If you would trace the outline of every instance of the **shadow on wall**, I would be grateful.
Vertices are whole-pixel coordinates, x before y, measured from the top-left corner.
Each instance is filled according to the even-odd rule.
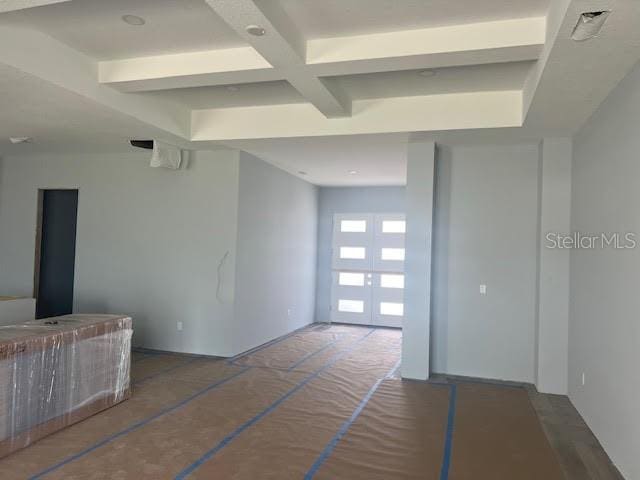
[[[451,150],[437,147],[436,155],[434,191],[434,205],[433,228],[432,251],[433,261],[431,285],[431,328],[430,363],[432,370],[437,364],[438,370],[447,371],[448,367],[447,362],[448,326],[448,280],[448,266],[450,229],[449,220],[451,200],[451,185],[452,155]],[[438,319],[444,319],[438,323]]]
[[[3,158],[0,155],[0,204],[2,201],[2,196],[1,194],[3,182],[4,162]],[[1,204],[0,207],[0,215],[2,210],[1,209]]]

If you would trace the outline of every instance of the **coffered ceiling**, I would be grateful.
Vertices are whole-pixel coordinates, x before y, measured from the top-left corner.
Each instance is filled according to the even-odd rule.
[[[377,135],[397,145],[397,139],[419,134],[436,138],[475,138],[483,131],[528,138],[546,135],[569,135],[579,128],[640,57],[640,1],[625,0],[320,0],[0,0],[0,71],[6,73],[0,89],[0,155],[17,151],[5,139],[10,135],[30,136],[36,129],[40,141],[27,149],[45,151],[63,145],[126,143],[127,138],[144,134],[188,148],[244,147],[269,158],[288,140],[302,148],[312,139],[354,136],[354,146]],[[577,43],[570,38],[581,12],[607,9],[613,11],[598,38]],[[110,132],[109,141],[98,139],[100,131]],[[42,99],[45,90],[58,99]],[[79,116],[96,122],[77,122]],[[60,128],[73,123],[74,129]]]

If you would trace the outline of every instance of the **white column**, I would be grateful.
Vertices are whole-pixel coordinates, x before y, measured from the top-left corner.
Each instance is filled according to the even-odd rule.
[[[567,391],[568,369],[569,276],[570,249],[549,249],[547,235],[555,233],[570,234],[572,140],[568,138],[544,139],[541,145],[540,180],[540,243],[538,257],[539,263],[537,333],[537,361],[536,386],[540,392],[565,395]]]
[[[405,303],[405,314],[403,322],[403,347],[401,372],[404,378],[427,380],[429,376],[430,309],[431,303],[431,277],[432,229],[434,190],[435,144],[431,142],[415,142],[408,145],[406,208]]]

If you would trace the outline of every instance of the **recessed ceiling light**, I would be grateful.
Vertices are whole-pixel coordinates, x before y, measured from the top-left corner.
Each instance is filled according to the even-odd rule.
[[[351,175],[355,175],[359,172],[356,170],[350,170],[347,172]]]
[[[226,86],[226,90],[230,92],[235,92],[239,90],[239,88],[238,87],[233,85],[228,85],[230,86]]]
[[[436,75],[436,71],[434,70],[423,70],[417,73],[419,74],[419,75],[426,78],[435,76]]]
[[[138,16],[134,15],[127,14],[122,16],[121,19],[126,23],[133,26],[141,26],[145,24],[146,22],[143,18]]]
[[[32,139],[29,137],[23,136],[25,137],[10,137],[9,139],[12,144],[30,143]]]
[[[265,29],[257,25],[250,25],[245,28],[245,29],[250,35],[257,36],[264,36],[266,32]]]

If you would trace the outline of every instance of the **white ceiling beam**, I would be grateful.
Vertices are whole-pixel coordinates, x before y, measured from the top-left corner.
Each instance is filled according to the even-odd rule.
[[[191,140],[198,142],[293,137],[384,133],[518,127],[522,125],[522,91],[495,91],[391,98],[353,101],[352,117],[328,119],[309,104],[295,104],[201,110],[192,111]]]
[[[338,75],[412,69],[532,60],[538,59],[545,42],[546,17],[532,17],[512,20],[486,22],[383,33],[308,40],[306,63],[314,72],[323,75]]]
[[[99,81],[126,92],[147,91],[231,84],[260,82],[283,79],[282,73],[278,71],[251,47],[235,48],[135,58],[111,61],[103,61],[99,63]]]
[[[309,101],[327,117],[339,117],[349,115],[350,111],[349,103],[334,88],[330,88],[323,80],[299,68],[305,63],[305,41],[276,2],[259,6],[252,0],[206,0],[210,7],[232,28],[241,36],[263,57],[273,66],[283,71],[286,79]],[[255,36],[248,33],[245,28],[250,25],[259,26],[265,30],[265,36]]]
[[[525,83],[523,96],[525,117],[529,108],[549,58],[551,51],[555,44],[563,24],[568,21],[567,16],[571,0],[557,0],[551,3],[547,16],[546,39],[537,64],[532,69]]]
[[[0,0],[0,13],[27,9],[42,6],[59,3],[67,2],[72,0]]]
[[[534,17],[516,20],[502,21],[347,37],[311,40],[306,43],[306,56],[308,63],[297,62],[284,68],[275,68],[251,47],[137,58],[100,62],[100,81],[125,91],[141,91],[254,82],[289,79],[300,90],[316,88],[317,82],[304,82],[309,78],[392,71],[537,60],[545,42],[545,18]],[[289,47],[288,57],[303,55],[299,46],[294,49]],[[322,93],[311,92],[314,97]],[[333,92],[336,97],[341,98],[337,92]],[[330,90],[325,82],[324,89]],[[285,64],[272,59],[274,63]]]
[[[190,110],[174,103],[139,95],[128,95],[103,85],[96,84],[97,64],[93,59],[42,33],[34,30],[4,26],[0,26],[0,45],[11,45],[13,48],[0,48],[0,63],[43,80],[88,99],[102,106],[130,117],[163,132],[163,139],[178,144],[188,139],[190,134]]]

